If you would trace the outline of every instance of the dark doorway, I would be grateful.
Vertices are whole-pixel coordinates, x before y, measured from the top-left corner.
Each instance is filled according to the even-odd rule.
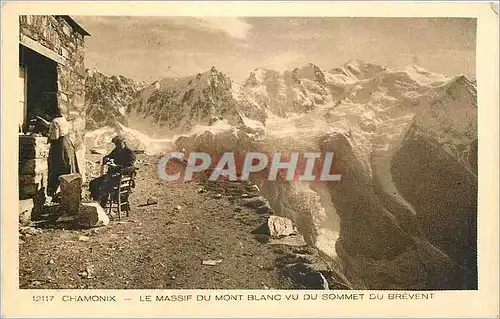
[[[48,120],[52,118],[54,110],[58,105],[57,98],[57,63],[50,59],[20,44],[19,66],[24,70],[26,79],[25,98],[25,109],[24,130],[26,130],[30,120],[37,116],[41,116]]]

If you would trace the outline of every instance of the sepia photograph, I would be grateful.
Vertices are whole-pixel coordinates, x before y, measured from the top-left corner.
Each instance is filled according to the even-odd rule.
[[[499,142],[498,6],[489,3],[455,2],[252,2],[168,1],[146,2],[26,2],[8,1],[2,4],[1,186],[2,232],[2,315],[6,317],[171,318],[340,318],[355,317],[498,318]]]
[[[23,15],[19,17],[19,74],[17,82],[19,142],[19,288],[24,289],[159,289],[458,290],[478,289],[477,250],[478,141],[476,66],[476,18],[211,17]]]

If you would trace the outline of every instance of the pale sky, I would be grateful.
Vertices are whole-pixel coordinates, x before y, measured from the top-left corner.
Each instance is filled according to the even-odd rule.
[[[151,81],[167,77],[179,77],[205,72],[213,66],[236,81],[243,81],[254,68],[263,67],[278,70],[291,69],[311,62],[326,70],[341,66],[349,60],[358,59],[393,67],[416,64],[430,71],[451,76],[462,74],[475,78],[476,19],[462,18],[255,18],[242,18],[146,17],[76,16],[75,19],[92,35],[86,38],[86,68],[95,68],[106,75],[123,75],[138,81]]]

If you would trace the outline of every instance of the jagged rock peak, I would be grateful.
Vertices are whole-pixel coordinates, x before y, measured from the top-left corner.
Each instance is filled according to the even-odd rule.
[[[214,66],[212,66],[208,71],[203,74],[209,74],[212,78],[229,79],[229,78],[227,75],[220,71]]]
[[[100,72],[95,68],[90,68],[92,69],[87,69],[85,70],[88,76],[89,75],[91,76],[95,74],[100,74]]]
[[[205,74],[207,73],[211,75],[213,77],[221,77],[228,78],[224,73],[220,71],[214,66],[212,66]]]
[[[386,70],[386,66],[371,63],[358,59],[354,59],[356,60],[351,60],[345,63],[343,68],[347,73],[355,76],[360,79],[364,79],[372,77],[377,75]]]
[[[461,74],[457,76],[456,75],[454,82],[454,83],[463,85],[467,87],[474,87],[475,89],[475,80],[471,80],[466,77],[465,75]]]
[[[244,86],[255,86],[263,82],[267,76],[268,77],[271,74],[278,74],[278,71],[273,70],[264,68],[256,68],[251,72],[247,78],[243,83]]]
[[[477,97],[477,91],[476,87],[465,75],[461,74],[452,79],[448,84],[446,91],[449,94],[459,96],[463,96],[462,92],[467,92],[472,96],[474,101]]]
[[[107,125],[112,125],[115,119],[126,124],[125,116],[129,107],[139,91],[143,88],[143,84],[138,83],[131,79],[120,75],[107,76],[95,69],[87,69],[85,88],[85,103],[87,108],[86,117],[86,124],[87,128],[92,129]]]
[[[220,75],[218,74],[223,74],[220,71],[219,72],[215,66],[212,66],[208,72],[213,76]]]
[[[326,77],[324,71],[314,63],[309,63],[305,65],[305,66],[293,69],[292,74],[292,78],[296,81],[300,81],[300,79],[308,79],[314,81],[315,81],[321,84],[325,84],[326,82]]]

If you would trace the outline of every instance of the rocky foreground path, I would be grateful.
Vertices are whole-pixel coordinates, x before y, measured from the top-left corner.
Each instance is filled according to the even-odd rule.
[[[270,244],[265,235],[256,235],[255,230],[265,222],[268,215],[241,204],[241,191],[195,182],[170,183],[158,180],[155,157],[141,156],[139,160],[139,171],[136,188],[131,196],[132,208],[130,216],[119,221],[114,219],[105,227],[90,229],[64,229],[62,225],[42,228],[33,228],[20,234],[20,288],[63,289],[285,289],[309,288],[324,289],[338,284],[328,274],[328,267],[321,262],[317,252],[306,246],[300,247],[278,244]],[[156,204],[146,205],[148,201]],[[92,161],[98,160],[98,155]]]

